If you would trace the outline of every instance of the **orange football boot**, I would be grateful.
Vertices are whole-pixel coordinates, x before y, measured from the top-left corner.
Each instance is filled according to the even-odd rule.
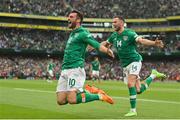
[[[89,92],[95,94],[102,93],[100,94],[104,94],[106,93],[102,90],[93,86],[91,86],[87,84],[86,86],[85,84],[85,89]]]

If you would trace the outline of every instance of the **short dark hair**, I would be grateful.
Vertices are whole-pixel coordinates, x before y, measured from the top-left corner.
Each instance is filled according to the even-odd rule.
[[[125,19],[121,16],[115,16],[112,18],[117,18],[121,20],[125,23]]]
[[[80,19],[80,23],[84,22],[83,21],[83,13],[77,10],[73,10],[69,13],[77,13],[77,15]]]

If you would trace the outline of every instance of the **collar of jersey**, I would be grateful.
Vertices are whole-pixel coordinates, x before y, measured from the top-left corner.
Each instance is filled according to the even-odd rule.
[[[71,31],[74,32],[72,33],[80,31],[82,28],[82,26],[80,26],[81,27],[74,29],[76,30]]]
[[[116,32],[117,35],[123,35],[126,30],[126,28],[124,28],[124,30],[119,34],[120,33]]]

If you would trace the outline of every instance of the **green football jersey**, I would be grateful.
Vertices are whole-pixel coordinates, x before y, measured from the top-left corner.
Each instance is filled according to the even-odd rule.
[[[92,70],[99,71],[100,66],[100,62],[97,60],[95,60],[91,62],[92,66]]]
[[[99,50],[100,45],[92,36],[89,31],[84,28],[82,26],[72,31],[68,39],[64,53],[64,56],[62,65],[62,69],[69,69],[81,67],[81,68],[84,67],[85,56],[86,50],[88,44],[95,48],[95,49]]]
[[[134,31],[129,29],[125,28],[123,32],[120,34],[117,32],[113,32],[111,36],[107,39],[108,42],[114,44],[112,45],[116,48],[119,59],[121,62],[123,67],[125,67],[131,63],[137,61],[142,61],[142,56],[138,53],[136,49],[137,49],[136,38],[139,37]]]
[[[51,70],[53,70],[55,66],[55,64],[50,62],[48,65],[48,71]]]

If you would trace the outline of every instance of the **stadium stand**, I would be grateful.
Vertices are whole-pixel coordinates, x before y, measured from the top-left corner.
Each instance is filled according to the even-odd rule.
[[[150,69],[155,68],[167,74],[168,74],[168,80],[180,80],[180,66],[179,57],[173,57],[175,56],[179,56],[180,52],[180,37],[179,30],[170,29],[169,27],[179,25],[179,18],[172,19],[175,21],[166,21],[166,18],[170,16],[176,16],[180,15],[180,0],[110,0],[106,1],[102,0],[43,0],[2,0],[0,7],[0,12],[11,13],[20,13],[21,17],[16,19],[15,17],[9,16],[2,20],[3,16],[0,20],[4,22],[17,23],[23,23],[30,24],[30,28],[26,28],[5,27],[1,23],[0,40],[0,76],[3,78],[19,78],[34,79],[39,78],[44,79],[47,74],[46,69],[48,59],[46,55],[52,52],[57,51],[63,53],[65,45],[69,32],[49,29],[43,30],[32,28],[31,24],[35,24],[46,25],[51,23],[55,26],[57,23],[54,23],[54,21],[49,21],[49,17],[47,21],[40,19],[42,16],[37,19],[25,18],[27,17],[22,18],[23,15],[27,14],[34,15],[57,16],[66,16],[69,11],[74,8],[78,9],[84,12],[85,18],[111,18],[116,15],[121,15],[128,19],[141,18],[161,18],[165,19],[165,22],[161,22],[161,19],[153,23],[129,23],[128,25],[133,28],[139,26],[143,28],[150,27],[150,28],[160,26],[167,27],[172,31],[163,31],[163,30],[156,32],[143,32],[145,31],[137,32],[141,35],[148,38],[155,39],[158,35],[162,35],[163,42],[165,43],[165,49],[159,49],[152,47],[146,47],[138,46],[139,51],[146,55],[141,74],[141,77],[144,78],[149,74]],[[102,58],[101,61],[101,69],[100,73],[101,79],[108,80],[106,79],[118,80],[122,80],[123,76],[121,67],[117,66],[118,62],[117,60],[112,61],[108,59]],[[36,52],[41,50],[45,50],[46,54],[41,57],[33,56],[23,52],[23,56],[17,54],[24,50],[35,50]],[[57,67],[56,69],[58,74],[61,72],[61,65],[62,55],[54,55],[59,58],[55,60]],[[107,39],[110,33],[106,31],[107,32],[100,33],[103,35],[94,37],[100,42]],[[154,53],[158,53],[158,57],[161,52],[166,59],[160,61],[161,57],[154,58],[150,56]],[[11,56],[7,50],[14,49],[15,51],[14,56]],[[87,59],[86,67],[86,71],[89,71],[89,60]],[[86,77],[90,79],[90,75],[88,73]],[[64,27],[65,25],[64,23],[62,24],[58,23]],[[92,23],[94,28],[98,27]],[[98,33],[96,30],[94,33]],[[150,60],[153,58],[153,61]]]
[[[47,69],[46,67],[49,61],[49,58],[45,58],[43,59],[39,57],[34,58],[32,57],[9,57],[1,56],[0,59],[0,74],[1,78],[7,79],[6,78],[12,79],[10,78],[19,79],[45,79],[47,75]],[[58,74],[60,73],[60,67],[61,65],[59,61],[60,60],[54,59],[56,65],[55,69],[57,75]]]
[[[19,78],[32,79],[45,79],[45,78],[47,74],[46,67],[48,62],[48,58],[43,59],[39,57],[11,57],[1,56],[0,59],[0,77],[5,79],[9,78],[13,78],[15,79]],[[156,69],[165,73],[168,75],[168,80],[179,80],[180,76],[180,72],[179,67],[180,69],[180,65],[179,61],[150,61],[152,62],[147,61],[143,63],[143,65],[142,70],[140,75],[142,79],[142,80],[148,76],[149,75],[152,68],[156,68]],[[101,62],[100,78],[104,80],[122,80],[123,76],[121,67],[117,66],[118,62],[119,61],[113,61],[109,59],[105,59],[103,58],[102,57]],[[61,65],[62,59],[54,59],[56,66],[55,71],[56,69],[56,74],[60,75],[61,69]],[[87,78],[91,79],[90,78],[90,71],[89,65],[90,67],[90,62],[91,61],[87,60],[85,70],[86,68],[87,74]]]
[[[127,18],[159,18],[169,16],[173,16],[180,15],[180,1],[178,0],[133,0],[135,1],[129,0],[106,0],[108,1],[100,0],[47,0],[46,1],[42,0],[3,0],[0,10],[0,11],[5,12],[17,13],[28,14],[42,15],[59,16],[63,16],[65,15],[73,8],[84,11],[85,17],[92,18],[110,18],[114,16],[115,15],[119,15],[119,14]]]
[[[28,49],[41,50],[58,51],[62,51],[64,50],[68,34],[70,34],[60,31],[46,31],[42,30],[24,29],[16,29],[2,28],[0,32],[0,48],[4,48],[23,49]],[[148,48],[150,47],[139,46],[138,48],[140,52],[147,52],[150,54],[154,52],[166,52],[168,53],[175,52],[179,51],[180,47],[180,42],[176,37],[172,37],[176,35],[175,33],[168,36],[164,39],[163,39],[166,46],[165,49],[159,49],[154,47]],[[104,34],[103,35],[101,39],[99,36],[94,37],[100,42],[106,40],[108,35]],[[155,39],[155,37],[150,36],[150,38]]]
[[[2,28],[0,32],[0,42],[1,40],[0,48],[5,48],[22,49],[42,50],[55,51],[63,51],[65,47],[65,44],[67,37],[64,33],[65,32],[57,31],[46,31],[42,30],[24,29],[14,29]]]

